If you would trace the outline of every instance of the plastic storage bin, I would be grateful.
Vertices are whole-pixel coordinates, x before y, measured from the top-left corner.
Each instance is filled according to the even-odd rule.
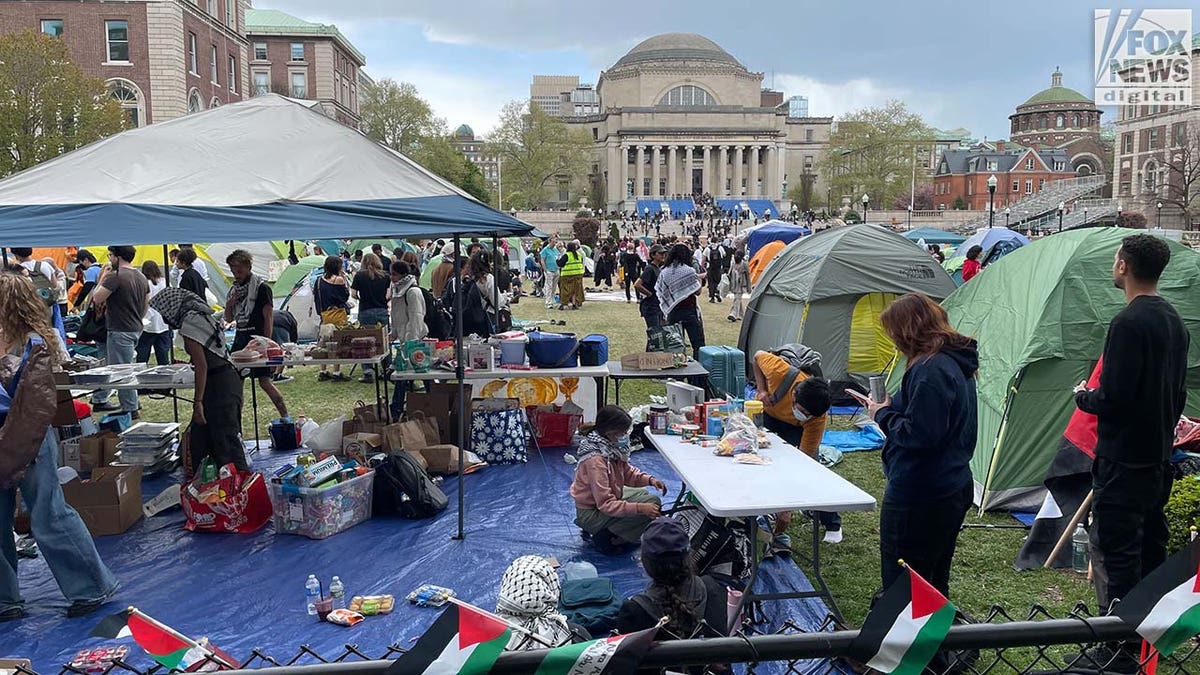
[[[323,539],[343,531],[370,518],[372,510],[374,470],[349,481],[333,485],[324,489],[308,488],[273,483],[269,485],[274,514],[273,519],[276,533],[301,535],[314,539]]]

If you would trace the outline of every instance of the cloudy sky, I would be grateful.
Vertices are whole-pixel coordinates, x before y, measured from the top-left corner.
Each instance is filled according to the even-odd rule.
[[[1091,96],[1094,4],[1075,0],[902,0],[819,0],[681,1],[463,0],[255,0],[255,6],[281,9],[310,20],[336,24],[368,59],[368,74],[412,82],[452,128],[465,121],[482,135],[494,126],[500,107],[509,100],[526,98],[533,74],[579,75],[584,83],[595,83],[598,73],[643,39],[664,32],[695,32],[714,40],[753,71],[765,73],[764,85],[810,98],[810,115],[836,115],[898,97],[940,129],[966,127],[978,137],[1006,138],[1012,108],[1048,85],[1055,65],[1064,71],[1064,83]],[[1193,3],[1158,0],[1123,2],[1121,8],[1189,8]]]

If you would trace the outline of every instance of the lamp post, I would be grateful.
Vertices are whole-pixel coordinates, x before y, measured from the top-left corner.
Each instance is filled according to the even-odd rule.
[[[867,221],[867,216],[869,201],[869,196],[864,193],[861,199],[863,210],[863,222],[866,223]]]
[[[1117,217],[1114,223],[1114,227],[1120,227],[1122,217],[1122,213],[1123,209],[1121,202],[1117,202]]]
[[[987,179],[987,186],[989,194],[989,229],[993,227],[994,215],[994,196],[998,180],[994,174]]]
[[[1088,222],[1087,207],[1084,207],[1083,212],[1083,221],[1080,225],[1086,225]]]
[[[1005,224],[1007,230],[1009,227],[1010,212],[1010,208],[1006,207],[1004,214],[1005,214]]]
[[[827,218],[832,217],[831,192],[831,188],[827,188],[827,201],[826,216]]]
[[[908,218],[906,229],[906,231],[911,231],[911,222],[912,218],[913,208],[912,204],[907,206]]]
[[[1161,210],[1163,205],[1161,201],[1156,202],[1156,221],[1155,225],[1156,229],[1161,229]]]
[[[791,208],[792,222],[794,223],[798,222],[798,208],[796,204],[792,202]]]
[[[1058,232],[1061,233],[1063,228],[1063,219],[1065,207],[1065,202],[1060,201],[1058,205]]]

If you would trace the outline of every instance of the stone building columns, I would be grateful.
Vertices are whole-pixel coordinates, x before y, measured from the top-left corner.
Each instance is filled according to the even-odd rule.
[[[671,144],[668,148],[668,194],[677,194],[681,192],[678,185],[678,161],[677,146]]]
[[[644,186],[645,182],[645,154],[646,146],[638,144],[636,158],[636,182],[634,188],[634,195],[635,199],[643,197],[645,192]]]
[[[622,143],[619,149],[620,195],[619,201],[625,201],[628,197],[629,168],[628,155],[629,145]]]
[[[720,197],[724,197],[728,196],[728,188],[727,190],[728,178],[729,148],[725,145],[719,146],[718,161],[718,184],[715,196]]]
[[[750,169],[747,193],[749,198],[760,198],[762,195],[762,191],[758,186],[759,174],[760,148],[757,144],[750,147]]]
[[[738,199],[742,198],[743,194],[742,189],[744,165],[744,148],[741,146],[736,146],[734,156],[734,175],[733,182],[732,197]]]
[[[652,147],[651,161],[652,161],[650,196],[657,198],[660,197],[661,193],[659,188],[661,179],[661,146],[657,145]]]

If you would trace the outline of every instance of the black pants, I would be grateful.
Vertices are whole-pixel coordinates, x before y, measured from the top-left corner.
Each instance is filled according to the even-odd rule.
[[[1108,459],[1096,458],[1092,468],[1094,497],[1090,544],[1094,581],[1101,610],[1106,610],[1113,600],[1123,598],[1134,585],[1164,562],[1167,556],[1168,526],[1163,512],[1172,487],[1172,475],[1168,463],[1134,467]]]
[[[155,333],[143,332],[135,349],[135,361],[139,363],[148,363],[152,349],[158,365],[171,365],[171,354],[172,331],[166,331],[161,333]]]
[[[198,424],[194,420],[190,426],[190,445],[191,463],[193,470],[197,469],[204,458],[210,457],[219,468],[231,462],[240,470],[249,470],[241,437],[241,417],[243,398],[243,382],[237,371],[230,365],[224,364],[208,371],[203,403],[206,424]]]
[[[631,288],[638,278],[630,273],[627,269],[624,276],[623,284],[626,298],[629,301],[636,298],[631,297]]]
[[[803,437],[804,431],[802,427],[785,422],[764,414],[763,418],[766,429],[776,434],[787,443],[793,446],[799,451]],[[840,531],[842,526],[842,520],[840,513],[834,512],[816,511],[815,513],[824,529],[828,532]]]
[[[694,359],[699,360],[699,350],[706,344],[702,320],[698,307],[689,307],[685,308],[676,306],[669,314],[666,321],[666,325],[677,324],[682,325],[687,334],[688,341],[692,347]]]
[[[949,596],[950,571],[958,536],[967,511],[972,502],[973,486],[970,482],[958,492],[945,499],[927,503],[901,503],[889,500],[885,494],[880,513],[880,547],[882,588],[886,590],[904,572],[899,563],[901,559],[944,595]]]
[[[710,274],[707,278],[707,285],[710,300],[714,300],[721,301],[721,295],[719,291],[721,276],[719,275],[715,277]]]

